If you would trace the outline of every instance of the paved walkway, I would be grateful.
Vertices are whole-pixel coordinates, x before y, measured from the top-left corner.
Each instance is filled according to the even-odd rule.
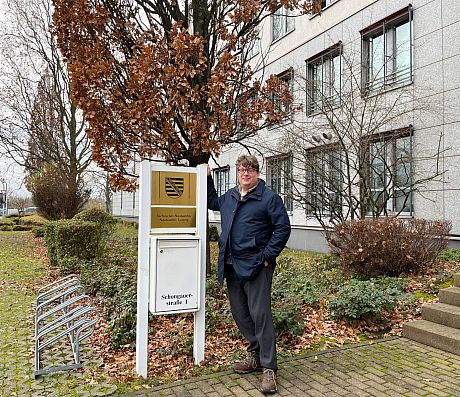
[[[349,347],[326,351],[281,362],[278,374],[279,396],[325,396],[329,397],[344,396],[354,397],[359,396],[391,397],[410,396],[460,396],[460,357],[402,338],[392,338],[370,344],[362,344]],[[141,397],[168,396],[186,397],[195,396],[217,397],[224,396],[263,396],[257,389],[258,375],[238,375],[228,371],[146,390],[124,394],[124,397],[143,396]]]

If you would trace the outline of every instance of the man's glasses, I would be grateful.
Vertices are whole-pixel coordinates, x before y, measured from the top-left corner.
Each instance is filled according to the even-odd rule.
[[[244,173],[252,174],[258,172],[255,169],[251,168],[239,168],[238,171],[239,174],[246,174]]]

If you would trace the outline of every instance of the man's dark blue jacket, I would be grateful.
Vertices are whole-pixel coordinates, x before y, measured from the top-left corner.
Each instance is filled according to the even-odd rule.
[[[283,203],[280,197],[265,185],[264,181],[260,179],[257,187],[242,198],[237,187],[231,189],[219,197],[214,187],[212,177],[208,175],[208,209],[220,211],[221,215],[221,233],[219,242],[218,279],[221,284],[223,283],[226,257],[230,256],[235,272],[241,280],[249,280],[255,277],[264,265],[265,260],[272,266],[275,266],[276,258],[284,248],[289,238],[291,229],[289,219]]]

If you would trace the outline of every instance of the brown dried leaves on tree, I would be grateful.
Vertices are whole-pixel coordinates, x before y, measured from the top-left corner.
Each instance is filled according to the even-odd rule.
[[[292,99],[287,87],[275,76],[266,79],[263,85],[254,78],[246,54],[248,45],[257,37],[260,24],[274,10],[281,6],[301,9],[303,13],[311,10],[311,2],[307,0],[264,0],[214,1],[209,4],[202,0],[178,2],[164,0],[140,1],[114,0],[55,0],[54,28],[61,49],[68,63],[74,96],[89,124],[88,134],[93,143],[94,158],[99,165],[110,171],[112,184],[123,189],[130,190],[135,188],[135,178],[126,178],[125,168],[136,153],[142,158],[157,156],[176,165],[186,159],[191,166],[208,161],[210,154],[219,154],[222,146],[240,140],[242,136],[254,133],[268,123],[280,121],[284,114],[270,102],[270,93],[276,90],[277,97],[287,105]]]

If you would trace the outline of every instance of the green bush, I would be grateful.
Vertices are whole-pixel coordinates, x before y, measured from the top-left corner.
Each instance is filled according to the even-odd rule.
[[[97,238],[97,250],[96,257],[100,257],[103,255],[108,240],[113,233],[115,225],[117,221],[112,215],[104,211],[99,209],[93,208],[80,212],[72,219],[77,220],[93,222],[98,226],[99,232]]]
[[[12,226],[16,224],[15,222],[10,219],[6,218],[0,218],[0,226]]]
[[[291,295],[285,295],[273,302],[272,312],[275,329],[277,335],[281,335],[291,333],[295,335],[301,335],[303,331],[303,322],[301,314],[301,307],[302,309],[301,300]]]
[[[210,225],[208,229],[208,235],[209,241],[213,241],[215,242],[219,241],[219,234],[217,226],[214,225]]]
[[[7,225],[4,225],[0,226],[0,231],[12,231],[12,226]]]
[[[31,230],[31,227],[26,225],[13,225],[12,227],[11,225],[11,230],[14,231],[26,231]]]
[[[57,221],[47,221],[44,226],[45,232],[44,236],[45,240],[45,244],[47,248],[48,259],[49,259],[51,265],[55,266],[58,264],[57,251],[56,233]]]
[[[46,221],[45,218],[42,217],[36,214],[32,214],[34,215],[27,215],[21,218],[21,224],[31,226],[43,226]]]
[[[33,234],[34,232],[35,237],[44,237],[45,235],[45,230],[46,230],[44,226],[37,226],[32,229]]]
[[[99,253],[100,228],[96,223],[80,220],[68,220],[50,221],[45,224],[45,241],[48,251],[48,257],[52,265],[59,266],[59,262],[66,257],[70,257],[77,258],[81,260],[90,260],[96,257]]]
[[[339,288],[338,296],[329,302],[329,310],[333,318],[351,321],[361,319],[373,319],[378,320],[383,318],[385,314],[392,311],[398,306],[400,302],[405,300],[409,297],[403,291],[408,279],[398,279],[385,277],[376,279],[364,280],[351,279],[348,283]]]
[[[332,254],[339,258],[344,268],[348,271],[357,273],[368,278],[383,275],[394,276],[419,272],[427,268],[436,258],[439,252],[447,246],[447,237],[451,227],[451,223],[444,221],[432,221],[420,219],[401,220],[397,218],[383,217],[385,218],[355,220],[336,225],[332,231],[327,234],[327,238]]]
[[[92,209],[85,210],[75,215],[73,219],[76,219],[98,223],[104,230],[106,233],[110,233],[117,221],[112,215],[104,211],[99,209],[94,208]]]
[[[10,214],[5,216],[5,218],[7,218],[13,220],[13,222],[18,223],[19,217],[20,216],[16,213],[12,214]]]
[[[55,235],[56,243],[56,255],[59,261],[60,260],[65,257],[75,257],[84,260],[91,260],[97,256],[99,252],[98,248],[100,237],[100,228],[96,223],[87,221],[70,219],[72,220],[62,220],[56,221]]]

